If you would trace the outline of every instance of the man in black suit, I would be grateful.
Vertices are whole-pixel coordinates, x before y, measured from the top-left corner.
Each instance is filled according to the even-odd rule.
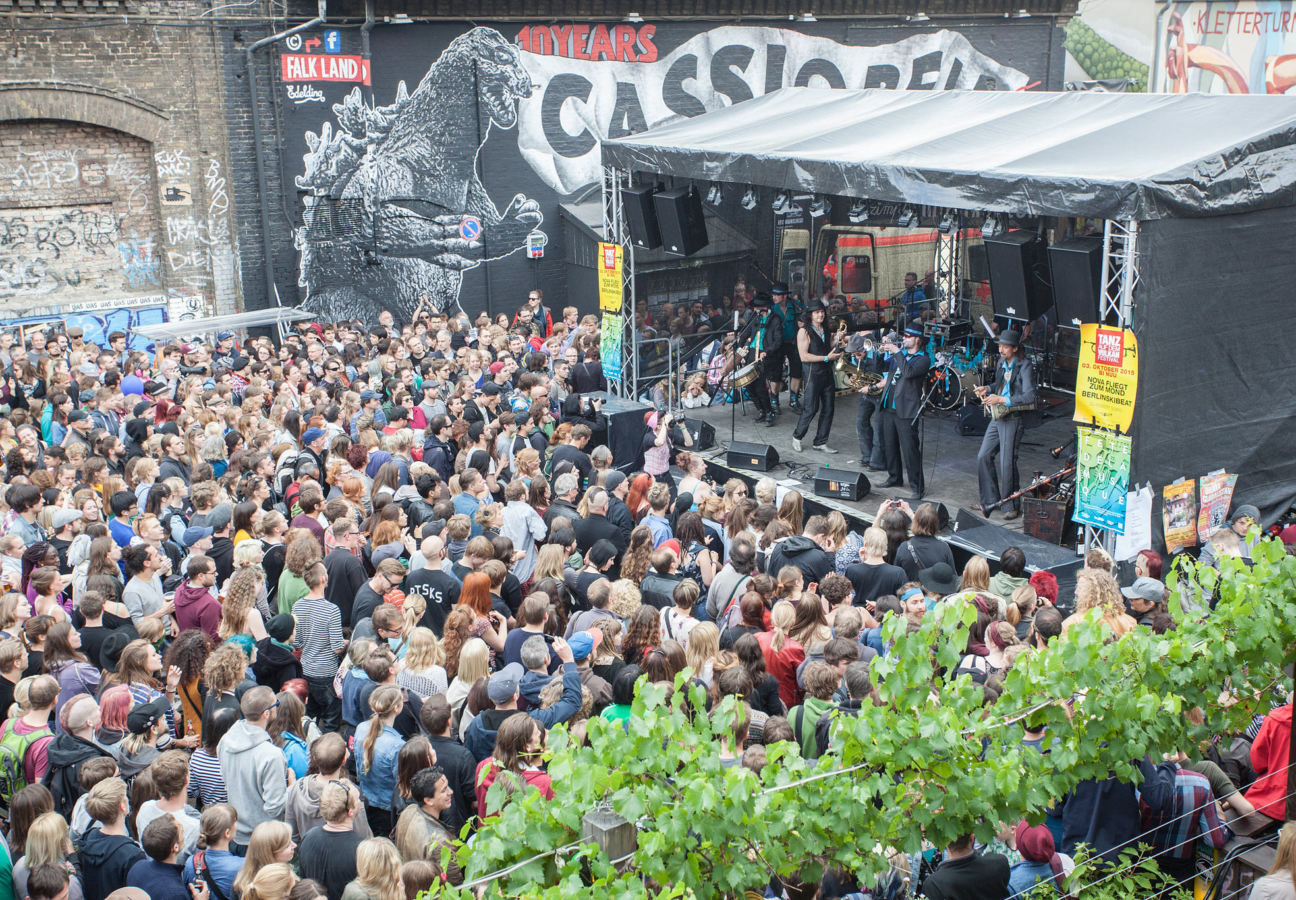
[[[885,451],[890,477],[881,487],[895,487],[902,484],[902,463],[913,492],[909,502],[920,500],[926,494],[921,449],[918,439],[917,424],[923,406],[923,392],[931,362],[922,347],[922,330],[911,326],[905,329],[902,349],[888,343],[882,347],[891,354],[881,402]]]
[[[604,485],[609,493],[609,502],[607,514],[608,519],[622,532],[624,545],[628,547],[629,536],[635,525],[634,518],[625,501],[629,488],[629,482],[624,472],[613,469],[605,475]]]

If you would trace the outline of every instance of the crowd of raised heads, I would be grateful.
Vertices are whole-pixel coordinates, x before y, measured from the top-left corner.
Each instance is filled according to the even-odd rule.
[[[565,786],[547,773],[546,733],[561,722],[581,742],[592,717],[629,726],[637,687],[684,677],[705,687],[710,706],[731,695],[743,703],[721,752],[724,766],[761,770],[767,746],[783,741],[806,758],[833,753],[836,723],[875,700],[869,661],[892,651],[883,635],[888,618],[904,619],[910,632],[949,597],[969,598],[978,609],[960,665],[994,703],[1013,664],[1059,640],[1093,608],[1116,640],[1136,629],[1172,630],[1159,555],[1140,554],[1135,579],[1121,586],[1110,556],[1092,551],[1069,598],[1017,548],[957,565],[932,506],[893,505],[866,529],[836,513],[807,516],[802,496],[768,479],[716,482],[666,414],[646,413],[641,461],[613,460],[600,402],[599,324],[571,308],[549,308],[536,290],[515,314],[472,319],[420,310],[412,323],[306,323],[283,341],[221,333],[203,341],[152,345],[119,331],[91,339],[77,326],[0,331],[0,446],[4,479],[0,534],[0,803],[8,814],[0,851],[0,900],[182,900],[401,900],[440,882],[460,884],[475,832],[523,791],[561,801]],[[1095,848],[1180,807],[1149,812],[1111,785],[1082,786],[1039,826],[1003,821],[996,845],[932,848],[921,883],[928,897],[957,897],[969,878],[1003,898],[1055,877],[1079,842]],[[1247,773],[1186,757],[1175,765],[1180,804],[1211,798],[1204,815],[1156,831],[1162,868],[1177,872],[1198,840],[1216,846],[1225,828],[1208,814],[1216,806],[1282,819],[1273,770],[1286,764],[1289,702],[1255,725]],[[1248,553],[1247,507],[1239,508],[1217,555]],[[836,872],[815,888],[825,898],[869,889]],[[1049,737],[1022,721],[1022,742],[1048,753]]]

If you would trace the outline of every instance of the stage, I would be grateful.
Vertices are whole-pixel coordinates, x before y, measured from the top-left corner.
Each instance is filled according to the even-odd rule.
[[[788,488],[800,491],[807,499],[819,499],[826,505],[872,522],[883,499],[910,496],[908,484],[895,488],[879,487],[890,476],[885,472],[872,472],[850,461],[860,458],[855,428],[858,401],[852,395],[838,398],[828,445],[839,452],[831,455],[810,448],[813,426],[800,454],[792,449],[791,437],[798,415],[787,408],[787,393],[782,396],[783,411],[773,428],[755,424],[756,410],[750,401],[733,416],[730,404],[681,411],[686,417],[707,422],[715,428],[716,446],[701,455],[723,465],[734,419],[732,439],[771,445],[778,451],[779,464],[768,473],[743,470],[745,474],[758,478],[767,473]],[[922,422],[923,451],[927,501],[945,503],[952,520],[960,507],[976,511],[978,496],[976,457],[982,437],[959,435],[957,413],[928,410]],[[1023,487],[1039,472],[1049,475],[1061,467],[1064,460],[1053,460],[1049,450],[1068,443],[1074,437],[1073,402],[1070,396],[1048,392],[1045,408],[1028,414],[1027,429],[1020,449],[1019,466]],[[858,502],[813,498],[814,472],[823,466],[864,472],[874,489]],[[1022,530],[1021,518],[1006,522],[998,510],[989,517],[991,522],[1017,532]]]

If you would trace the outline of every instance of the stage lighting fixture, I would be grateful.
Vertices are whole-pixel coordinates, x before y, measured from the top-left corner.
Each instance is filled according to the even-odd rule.
[[[921,23],[930,21],[930,17],[924,12],[920,12],[915,14],[905,16],[905,21],[912,23]]]
[[[1019,9],[1010,15],[1011,18],[1029,18],[1031,15],[1031,13],[1025,9]]]
[[[905,208],[900,214],[897,219],[897,226],[901,228],[907,228],[909,229],[916,228],[918,224],[918,215],[910,208]]]
[[[809,207],[809,215],[813,218],[823,217],[827,213],[828,205],[827,200],[823,197],[816,196]]]
[[[639,12],[631,11],[623,19],[624,22],[634,24],[639,24],[645,22],[642,16]]]
[[[849,222],[852,224],[862,224],[868,221],[869,215],[867,205],[865,201],[861,200],[853,203],[850,208],[848,215]]]
[[[721,187],[717,182],[709,188],[706,198],[707,203],[713,206],[720,206],[723,201],[723,192]]]
[[[792,199],[789,192],[784,191],[779,193],[773,203],[772,208],[775,214],[783,214],[789,212],[792,207]]]
[[[759,195],[755,188],[748,188],[742,197],[741,204],[742,208],[749,211],[755,209],[759,202]]]
[[[804,12],[797,15],[796,21],[803,23],[813,23],[817,22],[817,19],[813,13],[808,12]]]
[[[992,216],[988,216],[981,229],[983,237],[988,238],[994,237],[1002,233],[1002,225],[996,217]]]
[[[950,234],[954,229],[956,224],[956,216],[951,212],[944,215],[938,226],[939,233],[946,235]]]

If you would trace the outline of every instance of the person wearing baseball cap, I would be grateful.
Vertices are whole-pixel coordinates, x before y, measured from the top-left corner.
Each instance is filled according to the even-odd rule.
[[[490,676],[487,689],[488,696],[495,705],[493,710],[485,710],[472,720],[465,734],[464,745],[479,763],[488,758],[494,749],[497,731],[502,723],[513,715],[519,715],[520,684],[526,670],[518,663],[511,663]],[[563,694],[555,705],[546,709],[530,709],[525,712],[545,729],[569,719],[579,711],[582,702],[581,677],[575,662],[571,646],[562,638],[555,638],[552,643],[553,650],[562,664]]]
[[[575,632],[569,639],[572,653],[582,682],[582,686],[590,690],[592,697],[592,715],[599,715],[611,702],[611,684],[592,670],[592,660],[603,639],[603,632],[598,628]]]
[[[992,418],[984,436],[977,458],[981,514],[989,517],[991,507],[1019,490],[1018,455],[1025,427],[1022,414],[1038,406],[1037,382],[1033,362],[1023,353],[1021,333],[1011,328],[1002,332],[998,339],[999,359],[993,384],[976,388],[975,392]],[[1010,520],[1020,517],[1020,499],[1011,502],[1004,518]]]
[[[1140,626],[1151,627],[1154,616],[1165,611],[1166,588],[1164,584],[1157,579],[1145,576],[1137,578],[1131,586],[1120,589],[1127,602],[1127,609]]]

